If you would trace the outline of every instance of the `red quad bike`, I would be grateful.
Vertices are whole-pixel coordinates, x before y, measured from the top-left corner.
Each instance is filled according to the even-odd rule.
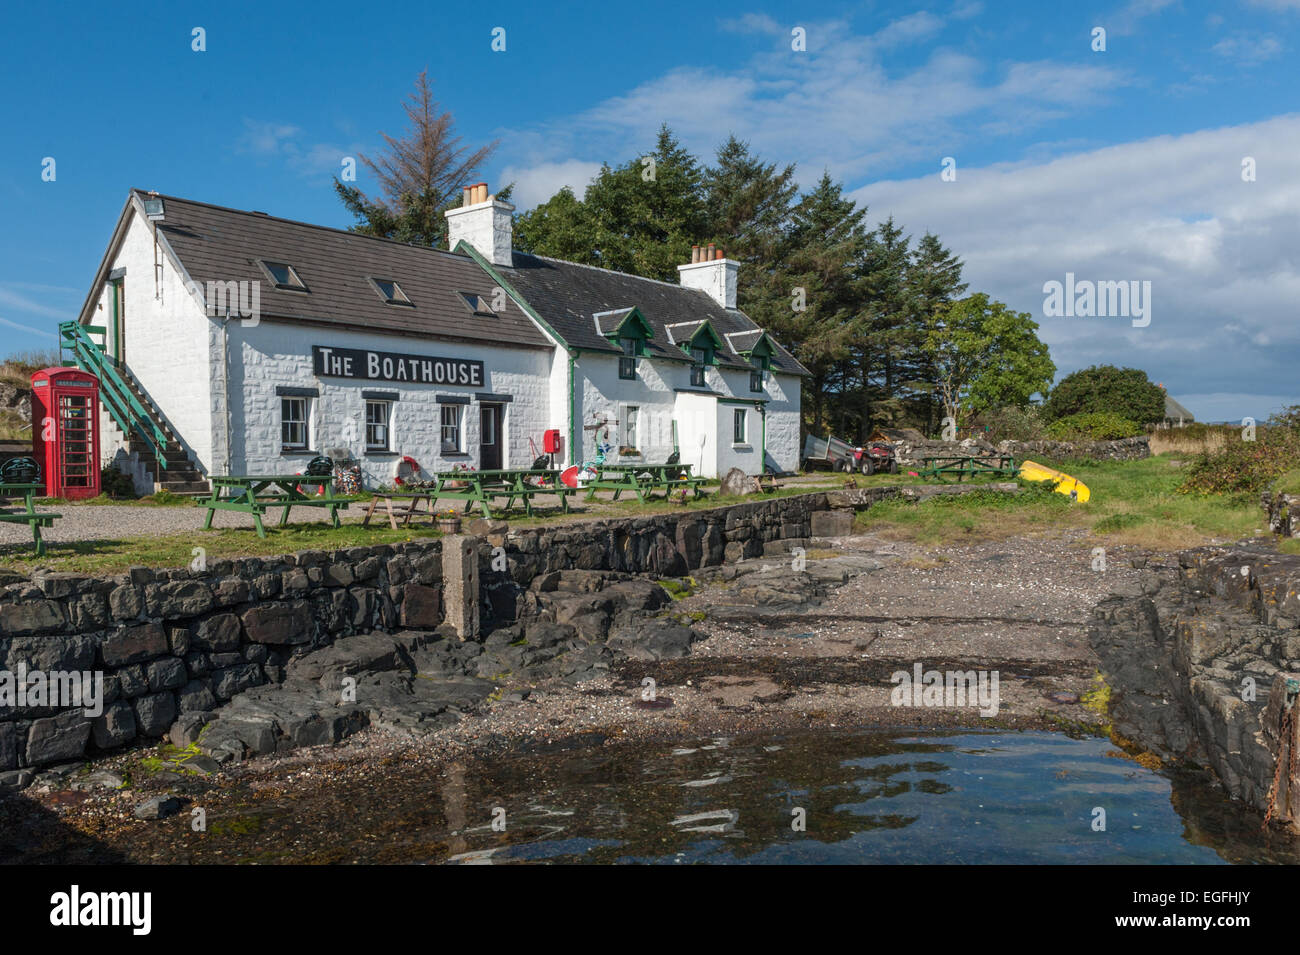
[[[898,472],[898,464],[893,446],[883,442],[875,442],[867,446],[853,449],[850,453],[850,460],[845,462],[845,471],[859,471],[864,475],[871,475],[879,471],[886,471],[892,474]]]

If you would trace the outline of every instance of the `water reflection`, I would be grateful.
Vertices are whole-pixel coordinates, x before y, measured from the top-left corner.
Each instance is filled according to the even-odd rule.
[[[1214,863],[1295,860],[1293,840],[1259,836],[1257,819],[1195,779],[1161,776],[1122,758],[1109,742],[1043,733],[909,733],[867,732],[716,739],[637,752],[602,748],[473,762],[446,779],[442,791],[451,818],[464,818],[467,806],[478,825],[452,828],[454,853],[425,861],[483,861],[847,863]],[[488,806],[504,806],[508,822],[504,833],[488,827]],[[1096,828],[1100,808],[1105,813],[1105,830]]]

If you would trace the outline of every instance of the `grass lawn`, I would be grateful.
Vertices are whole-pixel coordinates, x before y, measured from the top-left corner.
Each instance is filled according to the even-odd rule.
[[[396,543],[441,536],[436,530],[426,527],[392,530],[385,520],[364,528],[358,523],[347,523],[337,529],[325,523],[290,525],[282,529],[267,521],[267,539],[260,539],[253,528],[201,529],[179,534],[119,539],[109,537],[91,541],[47,543],[47,554],[38,558],[27,545],[0,556],[0,569],[28,575],[37,568],[99,575],[121,572],[134,564],[158,568],[188,567],[197,557],[196,548],[202,548],[207,559],[281,555],[303,550],[337,550],[351,547]]]
[[[993,494],[932,499],[918,504],[888,501],[858,514],[859,526],[890,538],[911,540],[937,547],[959,536],[968,539],[1001,539],[1071,527],[1087,529],[1099,544],[1116,543],[1172,552],[1213,540],[1238,539],[1264,533],[1264,516],[1256,501],[1224,496],[1195,496],[1177,492],[1183,473],[1178,456],[1166,454],[1139,461],[1078,463],[1039,461],[1082,480],[1092,493],[1087,503],[1072,503],[1061,494],[1042,493],[1030,484],[1016,497]]]

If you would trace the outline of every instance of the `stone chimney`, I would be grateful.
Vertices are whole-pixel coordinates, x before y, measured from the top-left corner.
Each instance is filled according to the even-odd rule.
[[[461,239],[472,246],[493,265],[512,267],[512,213],[516,207],[489,194],[486,182],[464,187],[462,207],[447,210],[445,214],[448,224],[448,245],[452,250]]]
[[[725,258],[722,250],[711,243],[706,246],[693,246],[691,263],[677,266],[679,273],[679,282],[683,287],[702,290],[725,308],[735,309],[737,299],[737,274],[740,262]]]

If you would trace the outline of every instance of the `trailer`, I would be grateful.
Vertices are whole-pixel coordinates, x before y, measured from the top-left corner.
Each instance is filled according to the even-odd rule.
[[[803,456],[805,469],[826,468],[833,471],[855,472],[870,475],[878,471],[897,473],[898,465],[893,446],[885,442],[875,441],[864,447],[855,447],[830,435],[823,439],[809,434],[805,441]]]

